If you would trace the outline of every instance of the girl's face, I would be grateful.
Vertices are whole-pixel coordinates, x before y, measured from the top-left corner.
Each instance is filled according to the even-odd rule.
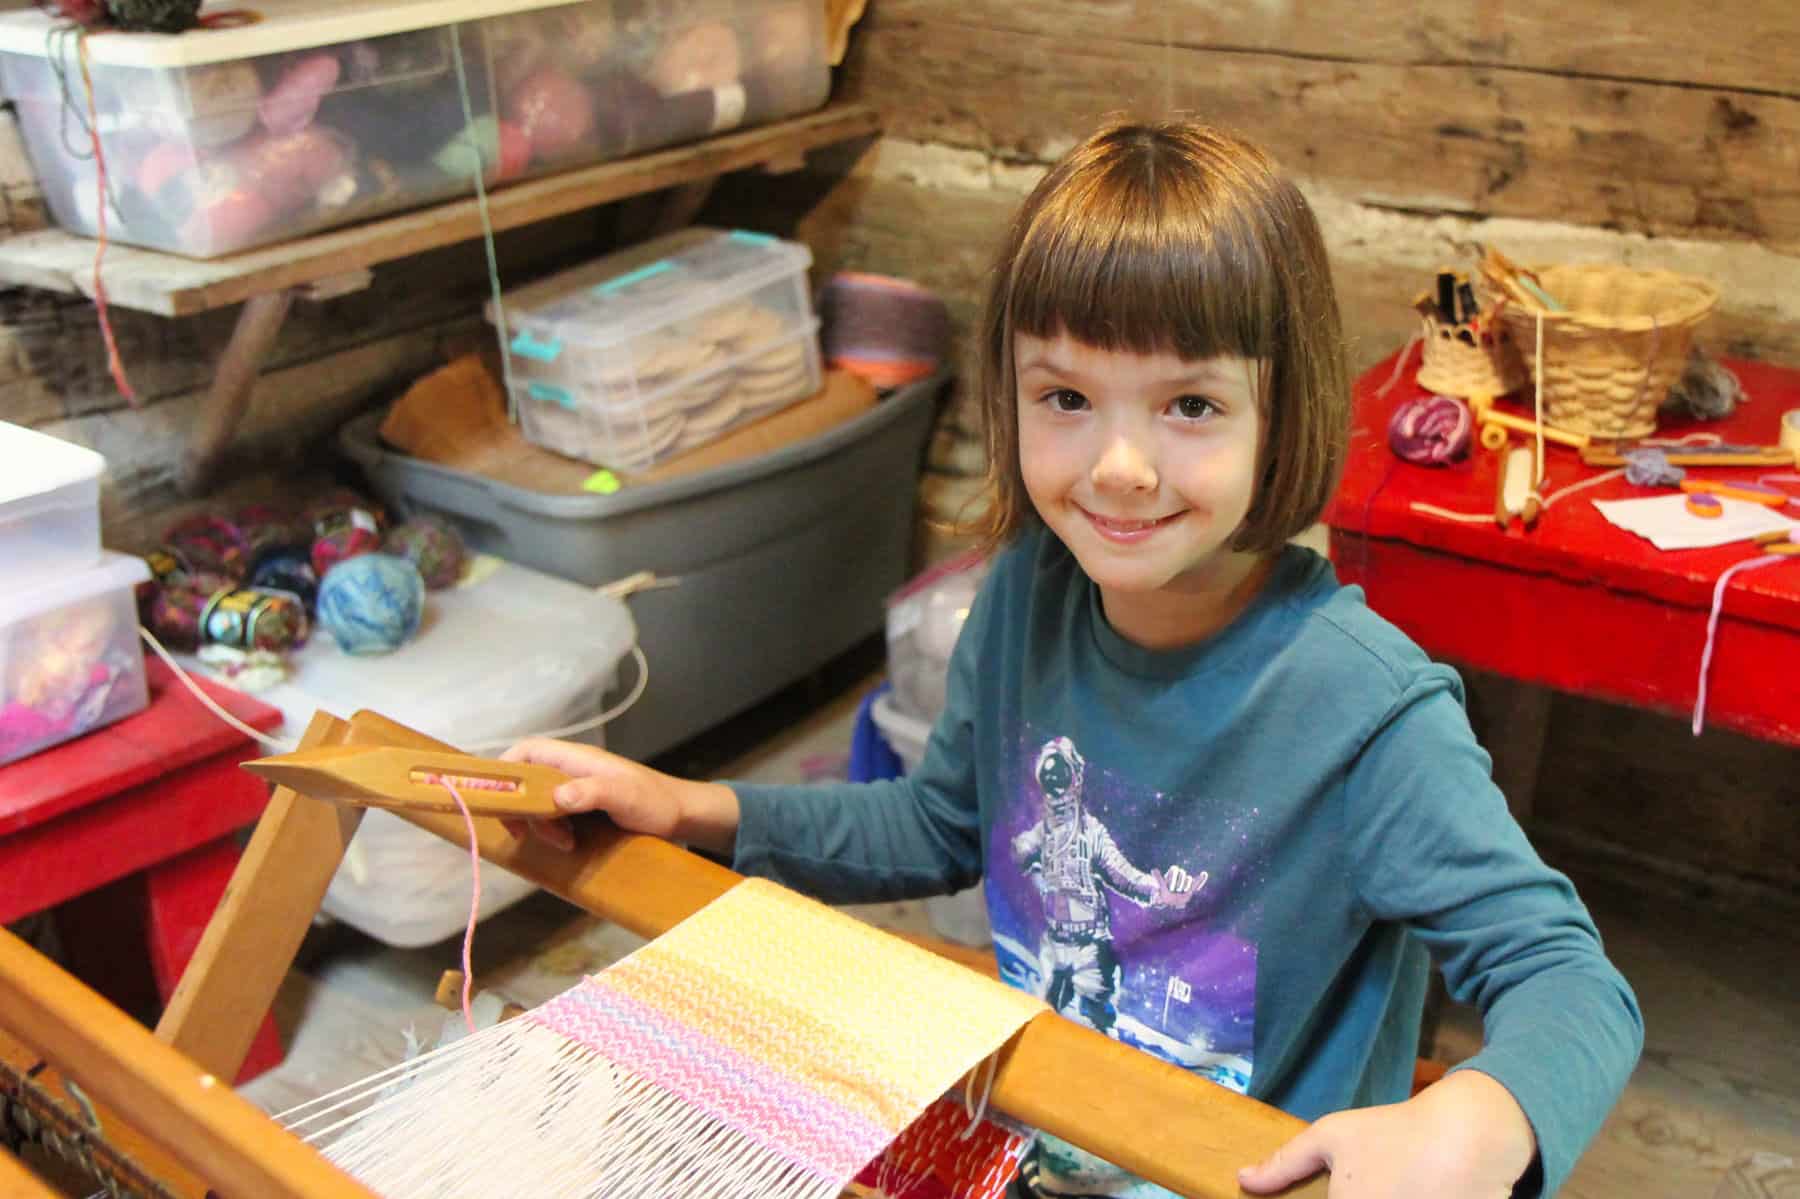
[[[1109,622],[1126,638],[1154,648],[1192,643],[1221,628],[1252,594],[1266,556],[1235,552],[1229,545],[1252,505],[1265,421],[1257,400],[1258,363],[1230,355],[1193,362],[1167,353],[1149,355],[1100,349],[1061,334],[1049,340],[1018,333],[1014,340],[1020,456],[1024,485],[1035,509],[1098,587]]]

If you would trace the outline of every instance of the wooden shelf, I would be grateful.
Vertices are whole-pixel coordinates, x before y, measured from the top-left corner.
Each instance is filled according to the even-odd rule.
[[[470,197],[223,258],[202,260],[122,245],[108,246],[102,271],[109,304],[165,316],[182,316],[237,304],[259,296],[332,283],[376,265],[482,236],[478,201]],[[796,168],[808,150],[877,133],[880,118],[873,106],[841,102],[794,119],[628,159],[588,167],[499,189],[487,197],[491,225],[497,232],[630,197],[753,167],[783,170]],[[72,294],[92,295],[95,240],[57,230],[45,230],[0,240],[0,282]]]
[[[110,305],[174,318],[243,303],[232,336],[220,359],[179,471],[182,489],[191,495],[205,491],[241,418],[262,365],[294,298],[326,299],[367,287],[371,267],[482,236],[479,201],[470,197],[219,259],[201,260],[123,245],[108,247],[101,271]],[[880,119],[873,106],[843,102],[797,118],[644,155],[575,170],[500,189],[487,197],[489,224],[498,232],[638,195],[668,191],[665,216],[690,219],[714,179],[725,173],[759,167],[776,173],[800,168],[807,151],[877,133]],[[0,283],[92,296],[96,241],[54,229],[0,239]]]

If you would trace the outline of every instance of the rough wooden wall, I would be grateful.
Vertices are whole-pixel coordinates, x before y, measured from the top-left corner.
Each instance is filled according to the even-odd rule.
[[[1407,301],[1441,264],[1469,265],[1480,242],[1525,261],[1606,260],[1692,272],[1719,282],[1725,300],[1699,340],[1711,350],[1800,364],[1800,18],[1790,0],[1439,0],[1431,5],[1360,0],[872,0],[854,36],[839,91],[881,107],[885,136],[841,180],[790,181],[784,193],[734,184],[714,207],[788,212],[827,270],[844,267],[907,275],[937,288],[966,332],[1003,222],[1050,162],[1107,112],[1193,112],[1265,144],[1299,180],[1325,227],[1355,366],[1366,367],[1401,346],[1415,326]],[[1790,752],[1715,733],[1693,743],[1673,720],[1559,698],[1553,702],[1533,827],[1543,840],[1635,876],[1654,870],[1696,888],[1743,885],[1774,895],[1799,896]],[[972,421],[964,403],[940,431],[926,493],[945,515],[968,496]]]

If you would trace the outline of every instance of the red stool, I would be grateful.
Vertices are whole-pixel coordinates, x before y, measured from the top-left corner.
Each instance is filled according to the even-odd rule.
[[[175,987],[230,877],[239,853],[230,833],[257,820],[268,798],[268,785],[238,768],[239,762],[262,755],[256,743],[205,708],[159,660],[147,662],[150,702],[144,712],[0,768],[0,924],[51,908],[70,969],[126,1010],[152,1020]],[[224,709],[249,726],[267,732],[282,723],[280,710],[209,681],[199,686]],[[284,1056],[272,1020],[266,1016],[238,1080],[242,1082],[278,1064]]]

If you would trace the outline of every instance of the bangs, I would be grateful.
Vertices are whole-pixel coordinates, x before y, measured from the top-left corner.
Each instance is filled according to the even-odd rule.
[[[1051,339],[1061,333],[1102,349],[1146,354],[1169,353],[1191,361],[1225,354],[1273,362],[1284,339],[1278,283],[1283,266],[1237,205],[1227,203],[1217,182],[1157,159],[1153,149],[1111,160],[1107,168],[1054,197],[1021,232],[1007,305],[1013,332]]]

